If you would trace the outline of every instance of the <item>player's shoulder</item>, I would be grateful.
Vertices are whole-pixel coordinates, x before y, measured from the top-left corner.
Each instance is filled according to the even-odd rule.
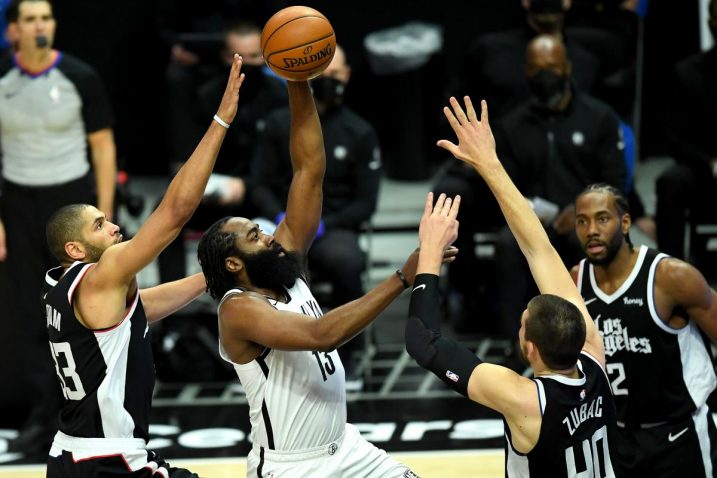
[[[224,321],[248,320],[252,321],[260,318],[260,315],[254,315],[254,311],[260,310],[266,307],[271,307],[270,303],[264,295],[251,291],[236,289],[234,292],[224,296],[220,302],[218,308],[219,318]]]
[[[655,277],[656,283],[659,285],[667,284],[672,285],[679,285],[691,280],[702,278],[702,274],[693,266],[685,261],[669,256],[661,258],[656,266]]]

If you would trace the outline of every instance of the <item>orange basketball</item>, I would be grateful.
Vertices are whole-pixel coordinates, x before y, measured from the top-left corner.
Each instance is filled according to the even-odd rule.
[[[327,18],[315,9],[303,6],[292,6],[281,10],[272,16],[265,25],[261,37],[262,52],[267,65],[278,75],[290,81],[308,80],[317,76],[328,66],[332,59],[336,48],[336,41],[333,29]]]

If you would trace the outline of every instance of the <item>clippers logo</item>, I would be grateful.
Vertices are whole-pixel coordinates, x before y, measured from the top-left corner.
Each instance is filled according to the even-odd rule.
[[[292,69],[302,66],[312,64],[320,61],[330,56],[333,52],[331,44],[327,44],[324,48],[315,53],[308,54],[311,52],[310,47],[304,48],[304,56],[298,57],[291,57],[283,58],[285,68]]]
[[[451,371],[447,369],[446,373],[446,377],[452,381],[457,383],[459,379],[459,376]]]
[[[631,337],[628,331],[628,327],[622,325],[621,319],[615,318],[602,319],[599,314],[595,320],[596,325],[603,339],[606,355],[611,356],[620,351],[625,351],[635,353],[652,354],[650,339],[645,337]]]

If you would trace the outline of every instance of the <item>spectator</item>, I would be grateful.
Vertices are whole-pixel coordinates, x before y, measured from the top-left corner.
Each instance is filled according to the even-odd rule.
[[[496,119],[530,96],[530,90],[524,74],[526,46],[536,35],[547,34],[560,36],[567,48],[567,53],[574,70],[573,78],[582,91],[591,92],[600,67],[597,59],[579,44],[574,43],[564,35],[565,16],[571,5],[570,0],[520,0],[527,13],[526,23],[522,28],[486,34],[478,37],[468,50],[458,73],[456,83],[450,94],[466,94],[473,97],[486,99],[491,106],[491,117]]]
[[[534,208],[544,225],[553,245],[567,264],[573,263],[580,257],[581,249],[574,231],[574,199],[586,185],[596,181],[605,182],[621,190],[626,188],[626,167],[620,139],[618,117],[610,107],[582,92],[571,81],[571,65],[567,58],[565,47],[557,36],[540,35],[528,45],[526,71],[532,94],[531,98],[505,116],[495,132],[499,152],[507,170],[519,189],[533,201]],[[504,228],[499,235],[496,250],[498,304],[506,337],[515,337],[519,325],[515,318],[519,317],[531,288],[527,276],[526,263],[514,238],[508,229]]]
[[[349,81],[351,71],[343,50],[338,45],[333,60],[321,76],[311,82],[323,131],[327,163],[323,199],[322,227],[308,255],[313,270],[332,284],[332,304],[347,303],[363,295],[361,274],[365,267],[365,257],[359,246],[358,240],[360,226],[370,219],[376,207],[381,171],[381,157],[377,136],[372,126],[343,104],[343,93]],[[284,211],[292,176],[291,160],[289,153],[290,111],[282,108],[267,118],[266,127],[262,134],[252,170],[255,180],[254,200],[262,215],[278,222]],[[349,356],[360,341],[356,338],[340,350],[347,368],[347,381],[355,379],[354,366]]]
[[[693,260],[699,268],[704,265],[705,242],[693,237],[690,248],[695,257],[685,258],[684,230],[687,222],[694,223],[701,220],[715,221],[717,217],[713,206],[717,200],[717,120],[714,114],[717,109],[717,47],[713,46],[710,50],[690,56],[676,64],[672,106],[668,117],[670,145],[676,163],[659,177],[657,183],[657,236],[660,250],[675,257]],[[709,24],[713,37],[717,40],[717,0],[712,0],[709,5]]]
[[[287,104],[286,86],[275,77],[264,74],[260,42],[260,29],[254,23],[236,22],[225,31],[223,57],[226,67],[231,66],[233,52],[238,53],[243,59],[242,72],[245,76],[241,94],[242,99],[234,122],[235,126],[229,132],[206,190],[204,199],[186,226],[190,229],[204,230],[217,220],[227,215],[243,214],[252,217],[257,213],[247,195],[251,159],[254,154],[257,134],[263,123],[262,117],[271,111]],[[160,275],[162,282],[176,280],[186,275],[186,257],[182,234],[159,255]],[[226,73],[221,73],[199,87],[199,118],[211,117],[213,113],[208,109],[221,99],[226,83]],[[192,118],[198,125],[200,120]]]
[[[51,3],[47,0],[13,0],[7,11],[9,37],[14,39],[17,52],[0,62],[0,134],[4,181],[1,212],[6,234],[6,259],[13,286],[22,338],[18,338],[19,350],[23,355],[19,361],[29,370],[28,398],[32,409],[18,437],[9,444],[9,450],[38,451],[47,448],[55,431],[61,396],[47,345],[46,321],[39,301],[45,271],[58,263],[46,248],[45,225],[54,210],[72,203],[93,203],[110,219],[113,215],[116,174],[116,151],[111,127],[112,116],[102,83],[92,68],[74,57],[52,48],[56,26]],[[3,257],[4,245],[0,243],[0,261]]]

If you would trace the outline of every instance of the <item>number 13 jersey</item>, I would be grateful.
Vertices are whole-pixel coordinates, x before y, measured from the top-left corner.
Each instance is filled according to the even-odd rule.
[[[580,262],[577,284],[590,314],[594,320],[604,342],[607,370],[611,383],[617,411],[617,421],[627,425],[656,424],[680,419],[688,416],[705,402],[717,382],[705,339],[692,319],[681,329],[672,329],[659,317],[654,301],[655,278],[658,262],[668,256],[642,245],[633,269],[623,284],[613,293],[608,295],[598,287],[593,266],[584,259]]]
[[[251,427],[251,440],[254,445],[280,451],[294,451],[317,447],[337,440],[344,433],[346,421],[346,405],[344,369],[336,350],[329,352],[305,351],[285,351],[266,348],[257,358],[245,364],[232,363],[219,341],[220,353],[224,359],[232,364],[245,391],[248,402]],[[299,277],[293,287],[285,291],[288,299],[286,303],[269,300],[276,309],[303,314],[318,319],[323,315],[305,280]],[[245,292],[240,289],[232,289],[225,294],[219,305],[230,296]]]
[[[77,262],[65,271],[60,267],[48,270],[42,295],[42,304],[45,309],[50,348],[64,397],[59,423],[59,430],[72,437],[89,438],[140,438],[148,442],[149,417],[154,383],[153,360],[147,319],[138,292],[128,306],[124,318],[112,328],[94,330],[86,328],[75,316],[73,305],[75,292],[85,274],[94,264]]]

